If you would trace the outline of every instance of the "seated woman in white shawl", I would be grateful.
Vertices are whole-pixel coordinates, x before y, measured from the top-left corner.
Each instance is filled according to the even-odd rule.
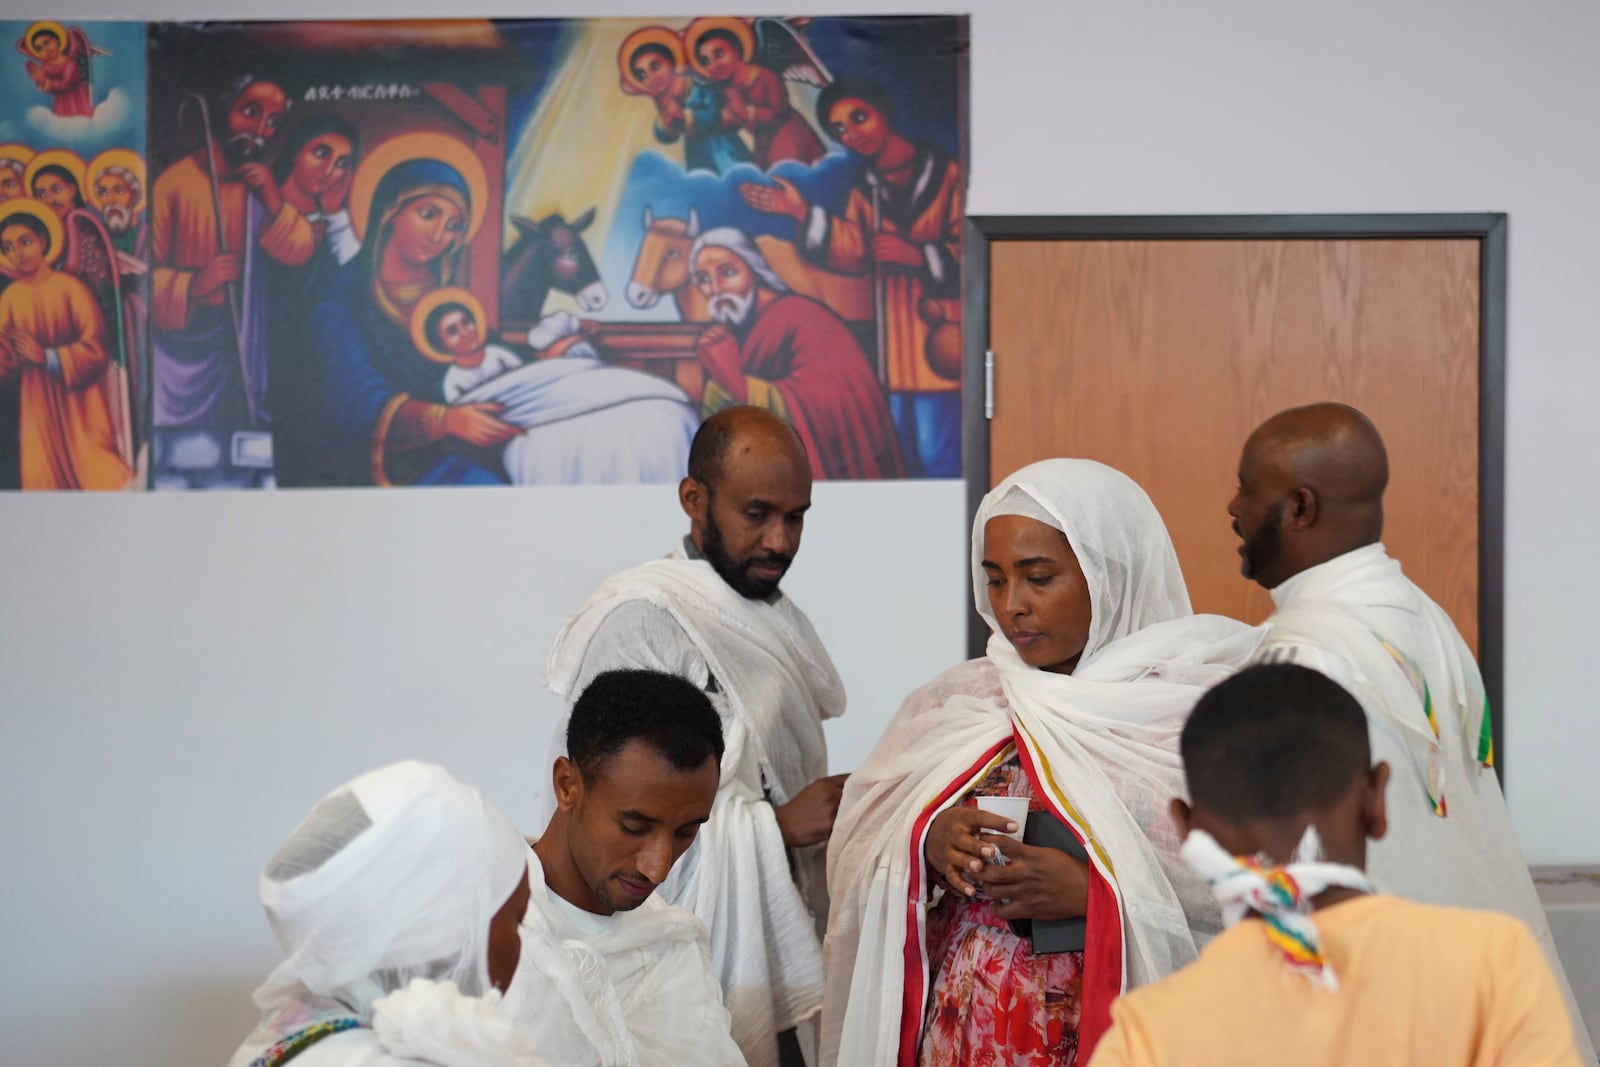
[[[849,779],[827,858],[832,912],[826,949],[823,1064],[954,1065],[1001,1062],[1039,1067],[1085,1063],[1121,990],[1159,978],[1196,957],[1193,924],[1214,933],[1221,922],[1206,888],[1183,869],[1166,803],[1184,790],[1177,742],[1185,716],[1206,687],[1237,669],[1259,641],[1258,631],[1220,617],[1192,615],[1181,571],[1161,518],[1143,490],[1122,474],[1092,461],[1061,459],[1026,466],[986,496],[974,522],[972,561],[976,606],[993,630],[985,658],[955,667],[909,697],[868,759]],[[1028,797],[1027,832],[1054,826],[1056,847],[1028,845],[979,832],[1008,830],[1008,819],[972,807],[981,795]],[[1061,849],[1075,843],[1085,863]]]
[[[530,897],[526,845],[503,812],[435,765],[406,761],[360,776],[321,800],[277,852],[261,874],[260,897],[286,958],[254,993],[263,1020],[230,1060],[230,1067],[277,1067],[292,1060],[295,1067],[545,1067],[526,1037],[518,1033],[499,1002],[517,970],[520,950],[519,923]]]

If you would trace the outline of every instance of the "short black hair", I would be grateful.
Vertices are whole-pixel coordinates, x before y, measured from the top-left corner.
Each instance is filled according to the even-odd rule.
[[[441,333],[443,318],[454,312],[462,312],[476,324],[476,318],[471,309],[462,301],[447,301],[430,310],[424,322],[424,335],[427,341],[437,349],[444,351],[445,347]]]
[[[684,678],[662,672],[643,670],[614,670],[598,674],[579,696],[572,709],[566,735],[568,755],[586,781],[591,781],[629,741],[639,740],[679,770],[698,770],[709,757],[720,763],[725,747],[720,719],[706,694]]]
[[[307,117],[291,131],[272,165],[272,173],[280,185],[288,179],[300,153],[311,141],[320,136],[331,134],[343,137],[351,146],[352,165],[360,153],[360,140],[358,130],[349,122],[336,114],[324,113]]]
[[[841,78],[830,83],[822,89],[816,100],[815,111],[819,127],[831,137],[829,116],[835,105],[842,99],[859,99],[869,104],[881,113],[888,124],[892,126],[895,122],[896,112],[893,101],[885,87],[878,82],[866,79]]]
[[[1192,804],[1228,822],[1277,821],[1326,810],[1341,800],[1372,763],[1366,717],[1358,701],[1341,686],[1319,672],[1292,663],[1251,666],[1209,690],[1199,701],[1182,731],[1181,750]]]
[[[695,50],[697,55],[702,47],[707,43],[714,40],[720,40],[726,43],[743,59],[746,55],[743,43],[731,30],[718,28],[709,30],[701,35],[695,43]]]
[[[39,169],[33,176],[33,184],[36,188],[39,179],[48,176],[55,176],[71,186],[74,191],[74,206],[82,208],[84,204],[81,185],[77,177],[67,167],[57,164],[49,164]]]
[[[49,230],[43,221],[29,213],[17,212],[0,219],[0,233],[11,226],[20,225],[28,229],[41,239],[45,246],[45,257],[49,257],[52,250]]]
[[[29,43],[37,48],[40,38],[50,38],[55,40],[59,46],[63,43],[61,35],[54,30],[49,28],[44,28],[36,31],[29,39]]]
[[[666,61],[668,65],[676,69],[677,65],[676,58],[666,45],[655,42],[648,42],[637,47],[629,57],[628,65],[631,72],[642,57],[649,55],[657,55]]]

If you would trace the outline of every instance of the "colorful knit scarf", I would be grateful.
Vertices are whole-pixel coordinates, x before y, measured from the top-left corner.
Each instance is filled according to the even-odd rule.
[[[1280,951],[1289,969],[1328,990],[1337,990],[1337,979],[1322,953],[1321,936],[1310,916],[1313,898],[1328,888],[1343,887],[1371,893],[1372,888],[1363,871],[1351,866],[1322,862],[1320,840],[1313,825],[1307,827],[1289,864],[1279,867],[1266,856],[1242,857],[1232,855],[1204,830],[1191,830],[1181,849],[1181,858],[1206,881],[1221,906],[1225,924],[1230,927],[1251,912],[1263,918],[1269,941]]]
[[[251,1063],[250,1067],[281,1067],[311,1046],[328,1037],[361,1026],[361,1021],[353,1017],[327,1019],[285,1036],[264,1051]]]

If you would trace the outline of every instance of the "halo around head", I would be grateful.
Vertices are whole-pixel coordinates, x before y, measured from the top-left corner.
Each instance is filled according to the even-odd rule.
[[[64,231],[61,221],[47,205],[34,199],[20,197],[0,203],[0,231],[11,220],[20,215],[26,215],[39,220],[46,228],[50,248],[45,257],[46,262],[55,263],[65,251]],[[0,263],[9,268],[13,266],[7,256],[0,252]]]
[[[482,337],[487,338],[488,332],[484,308],[476,296],[468,290],[460,287],[447,287],[432,291],[422,298],[411,313],[410,324],[410,336],[418,352],[432,361],[447,364],[454,362],[452,355],[435,347],[427,336],[426,323],[433,311],[442,305],[456,303],[463,305],[473,316]]]
[[[27,52],[35,58],[40,59],[44,58],[36,49],[33,43],[34,36],[41,31],[47,31],[55,34],[61,46],[63,53],[67,50],[69,43],[68,33],[59,22],[47,20],[35,22],[28,27],[22,39],[23,46]]]
[[[367,223],[373,197],[383,177],[396,166],[419,159],[435,160],[453,168],[467,184],[470,203],[469,219],[463,242],[470,242],[478,231],[486,212],[488,197],[487,177],[482,163],[465,143],[448,135],[432,132],[418,132],[396,136],[376,146],[361,163],[352,182],[349,203],[354,231],[364,242],[367,238]]]
[[[749,20],[736,17],[703,17],[694,19],[684,31],[683,40],[688,63],[695,71],[703,76],[708,76],[698,57],[698,48],[705,35],[715,30],[723,30],[733,34],[740,44],[742,60],[749,61],[754,53],[754,33]]]
[[[618,52],[618,65],[624,88],[639,95],[647,95],[645,87],[633,72],[633,57],[640,48],[649,45],[657,45],[667,49],[671,56],[675,69],[681,69],[685,64],[684,42],[677,32],[663,26],[649,26],[635,31],[625,38]]]
[[[139,195],[132,207],[135,212],[143,209],[146,205],[148,197],[147,171],[145,161],[138,153],[126,148],[111,148],[97,155],[87,166],[86,175],[89,180],[81,186],[84,198],[97,209],[104,209],[94,190],[94,179],[106,169],[114,167],[127,170],[135,176],[139,185]]]
[[[49,166],[59,166],[66,170],[73,176],[81,195],[86,195],[85,162],[77,153],[67,149],[56,148],[39,152],[29,161],[24,177],[25,188],[31,196],[34,180],[39,171]]]
[[[21,163],[25,167],[31,161],[35,154],[34,150],[28,146],[17,142],[0,143],[0,161],[13,161]]]

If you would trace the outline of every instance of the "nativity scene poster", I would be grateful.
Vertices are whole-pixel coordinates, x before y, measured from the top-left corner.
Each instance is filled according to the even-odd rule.
[[[819,479],[952,478],[961,476],[961,245],[966,177],[965,18],[690,18],[401,22],[0,24],[18,47],[0,113],[0,169],[19,178],[0,197],[0,427],[12,447],[10,487],[180,489],[670,483],[683,476],[691,437],[704,416],[736,403],[765,406],[796,426]],[[114,91],[128,118],[113,137]],[[127,198],[103,174],[138,188]]]

